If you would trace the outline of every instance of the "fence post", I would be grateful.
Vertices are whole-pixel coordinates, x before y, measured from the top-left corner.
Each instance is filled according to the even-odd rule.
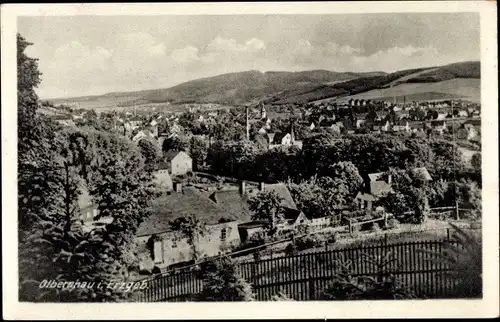
[[[325,241],[325,250],[327,253],[328,249],[328,243],[329,242]]]
[[[384,246],[387,246],[388,242],[388,236],[386,232],[384,235]]]
[[[449,243],[450,239],[450,230],[451,229],[447,228],[447,240]]]

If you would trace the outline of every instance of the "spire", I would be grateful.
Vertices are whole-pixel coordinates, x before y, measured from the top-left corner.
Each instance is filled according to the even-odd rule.
[[[261,101],[261,119],[265,119],[267,115],[264,105],[263,101],[262,103]]]

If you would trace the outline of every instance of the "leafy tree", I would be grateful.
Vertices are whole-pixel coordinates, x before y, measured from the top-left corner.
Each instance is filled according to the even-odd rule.
[[[284,220],[283,214],[283,210],[282,204],[283,198],[274,191],[270,190],[271,191],[260,191],[257,195],[253,197],[248,201],[250,210],[253,212],[252,216],[252,220],[266,220],[266,228],[269,234],[274,234],[275,230],[276,224]]]
[[[146,166],[153,168],[160,160],[162,156],[161,152],[157,144],[151,140],[146,138],[139,140],[138,145],[140,152],[145,159],[145,162]]]
[[[206,141],[200,138],[194,136],[191,138],[190,147],[190,154],[194,162],[193,162],[196,169],[197,169],[204,164],[207,157],[208,149],[208,147]]]
[[[239,273],[236,265],[229,257],[222,257],[210,261],[202,265],[203,275],[203,291],[197,296],[197,301],[215,301],[219,302],[230,301],[253,301],[255,298],[250,284],[243,279]]]
[[[207,232],[205,224],[198,219],[195,214],[185,217],[179,217],[174,220],[170,223],[171,228],[175,231],[180,233],[183,237],[187,239],[190,246],[191,246],[192,250],[193,259],[196,261],[201,255],[199,249],[198,250],[199,239],[204,236]]]
[[[475,168],[477,169],[481,169],[482,165],[482,162],[481,153],[476,153],[472,156],[471,161],[471,165]]]
[[[189,152],[190,148],[190,141],[188,137],[175,135],[164,140],[162,146],[162,150],[163,152],[167,152],[171,150],[178,151],[182,151]]]
[[[352,162],[348,161],[343,161],[332,164],[328,168],[328,175],[333,178],[338,179],[342,184],[346,186],[350,194],[356,193],[359,189],[363,182],[363,179],[359,173],[358,169]]]
[[[97,283],[110,280],[127,281],[127,269],[130,262],[131,241],[139,224],[148,214],[148,202],[155,191],[148,189],[151,182],[151,174],[144,170],[143,159],[135,148],[124,139],[109,133],[103,133],[86,129],[64,129],[35,113],[39,103],[33,88],[39,84],[39,74],[36,67],[36,61],[25,56],[24,51],[28,43],[18,35],[18,83],[19,137],[18,177],[19,187],[19,296],[21,301],[42,301],[59,302],[88,301],[96,302],[125,300],[131,295],[116,289],[99,288]],[[114,222],[85,228],[80,221],[80,211],[77,199],[86,187],[101,213],[95,218],[110,216]],[[39,287],[40,281],[45,280],[83,281],[94,284],[86,288],[56,289],[47,290]]]

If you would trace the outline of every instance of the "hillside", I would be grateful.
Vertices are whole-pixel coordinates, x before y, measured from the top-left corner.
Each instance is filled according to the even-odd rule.
[[[324,70],[316,70],[296,72],[268,71],[269,72],[251,71],[226,74],[189,81],[170,88],[129,92],[116,92],[103,95],[51,100],[54,104],[65,104],[83,108],[123,108],[148,104],[216,103],[220,104],[237,105],[262,101],[274,105],[313,102],[359,96],[365,98],[379,98],[414,95],[412,100],[468,97],[478,101],[478,90],[480,75],[480,62],[463,62],[437,67],[431,67],[399,71],[389,74],[381,72],[356,73],[348,72],[335,72]],[[455,80],[468,80],[464,83],[458,82],[459,88],[453,90]],[[421,93],[431,93],[426,95]]]
[[[453,79],[437,82],[412,82],[404,83],[387,88],[374,89],[369,91],[350,96],[344,97],[338,101],[343,101],[351,99],[359,99],[382,100],[393,101],[395,98],[397,102],[410,101],[436,100],[449,99],[461,99],[473,102],[480,102],[480,91],[481,93],[480,79],[472,78],[455,78]]]

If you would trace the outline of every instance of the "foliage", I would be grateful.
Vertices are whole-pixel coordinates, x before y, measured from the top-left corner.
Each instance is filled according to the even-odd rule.
[[[270,235],[274,234],[276,225],[284,220],[282,202],[283,198],[274,191],[270,190],[271,191],[261,191],[253,197],[248,201],[249,209],[253,212],[252,216],[252,220],[266,220],[266,229]]]
[[[190,147],[190,155],[193,160],[193,164],[195,168],[195,169],[199,169],[199,167],[203,165],[207,157],[208,149],[207,142],[199,137],[194,136],[191,138]]]
[[[187,239],[188,243],[192,248],[193,259],[197,260],[201,255],[198,248],[199,239],[207,234],[206,225],[198,219],[196,215],[192,215],[187,217],[179,217],[174,220],[170,223],[171,228],[175,231],[180,233],[183,237]]]
[[[34,90],[40,81],[36,60],[27,57],[23,52],[28,43],[18,34],[18,109],[19,132],[18,136],[19,228],[19,297],[21,301],[70,302],[84,301],[91,302],[118,301],[127,299],[132,293],[114,288],[99,287],[99,282],[126,282],[128,278],[128,267],[133,264],[134,245],[131,241],[140,222],[148,216],[148,201],[155,193],[151,183],[151,174],[144,169],[144,160],[132,143],[114,135],[84,128],[78,129],[63,129],[45,118],[36,114],[39,102]],[[99,220],[104,216],[112,218],[112,223],[97,223],[92,227],[84,227],[80,219],[80,206],[77,201],[84,190],[88,190],[93,203],[98,206],[99,214],[94,220]],[[52,280],[88,283],[86,288],[46,289],[39,287],[41,280]]]
[[[481,169],[482,165],[482,162],[481,153],[476,153],[472,156],[471,161],[471,165],[475,168],[477,169]]]
[[[412,290],[402,285],[400,281],[392,275],[385,276],[383,273],[385,267],[394,261],[392,254],[388,252],[384,257],[374,258],[365,256],[363,260],[375,265],[378,269],[380,273],[376,276],[363,276],[353,277],[351,272],[352,270],[352,261],[347,261],[340,259],[336,261],[340,267],[340,271],[335,276],[330,283],[320,295],[320,300],[374,300],[411,299],[416,297]]]
[[[145,159],[145,162],[147,166],[154,168],[154,167],[160,160],[162,156],[161,151],[156,143],[149,139],[146,138],[139,140],[138,145],[139,149],[142,155]]]
[[[219,302],[228,301],[250,301],[254,300],[254,295],[252,291],[251,285],[242,278],[235,263],[229,257],[222,257],[209,261],[203,265],[203,290],[198,296],[196,301],[215,301]]]
[[[182,151],[189,152],[190,148],[190,141],[187,137],[180,135],[173,135],[173,136],[166,138],[163,142],[162,146],[162,150],[163,152],[167,152],[171,150],[178,151]]]
[[[450,223],[454,231],[453,237],[454,243],[445,243],[442,252],[435,252],[424,250],[420,251],[432,255],[430,261],[443,264],[451,270],[446,276],[456,283],[454,288],[455,292],[455,296],[462,298],[480,298],[482,294],[482,243],[480,237],[457,226]]]

